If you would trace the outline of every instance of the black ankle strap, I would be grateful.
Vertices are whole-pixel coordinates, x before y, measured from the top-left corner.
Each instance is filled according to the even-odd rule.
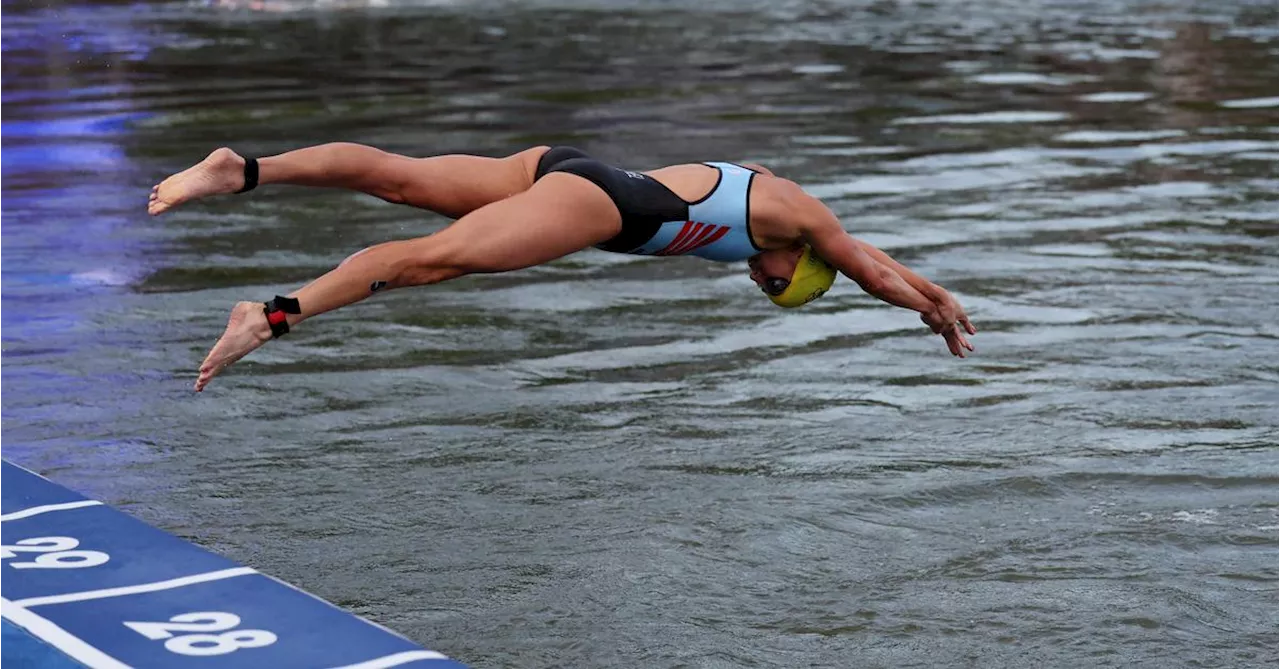
[[[288,333],[290,329],[287,321],[286,314],[301,314],[300,305],[297,299],[284,297],[277,295],[269,302],[264,303],[264,313],[271,329],[273,338],[278,338]]]
[[[257,158],[248,158],[245,163],[244,170],[244,184],[242,188],[236,192],[237,194],[247,192],[254,189],[258,185],[259,175],[259,167]]]

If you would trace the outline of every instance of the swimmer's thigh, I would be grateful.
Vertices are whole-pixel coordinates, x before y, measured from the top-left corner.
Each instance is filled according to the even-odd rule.
[[[610,197],[588,180],[567,173],[552,173],[539,180],[527,191],[480,208],[463,217],[449,227],[423,240],[428,265],[443,265],[457,269],[462,273],[488,273],[509,271],[541,264],[600,243],[614,237],[621,229],[620,214]]]
[[[433,211],[452,218],[459,218],[490,204],[526,191],[533,185],[538,161],[548,148],[540,145],[503,158],[492,158],[468,155],[446,155],[423,158],[396,156],[385,164],[384,174],[377,180],[390,195],[381,195],[384,199]]]

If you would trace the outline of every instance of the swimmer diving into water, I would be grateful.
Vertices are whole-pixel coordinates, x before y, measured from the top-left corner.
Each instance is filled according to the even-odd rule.
[[[952,354],[961,358],[974,349],[965,336],[977,333],[961,305],[949,292],[910,271],[873,246],[849,235],[826,205],[762,166],[725,163],[681,164],[640,173],[611,167],[572,147],[535,147],[501,159],[456,154],[416,159],[357,144],[332,143],[259,159],[246,159],[227,148],[217,149],[201,162],[162,181],[152,189],[147,212],[157,216],[181,204],[212,195],[245,192],[263,184],[289,184],[354,190],[458,219],[447,228],[425,237],[382,243],[354,253],[333,270],[286,296],[267,302],[238,302],[231,312],[226,329],[201,364],[194,389],[201,392],[217,374],[252,351],[310,317],[359,301],[380,290],[434,284],[470,274],[506,272],[541,264],[590,247],[616,252],[651,255],[694,255],[721,262],[747,261],[752,280],[779,306],[796,307],[820,297],[832,284],[838,269],[868,293],[892,305],[916,311],[933,332],[942,336]]]

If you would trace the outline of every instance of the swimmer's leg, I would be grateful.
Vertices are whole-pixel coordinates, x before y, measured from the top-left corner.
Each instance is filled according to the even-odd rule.
[[[378,290],[432,284],[470,274],[503,272],[541,264],[605,241],[621,231],[620,214],[610,197],[588,180],[566,173],[551,173],[527,191],[477,209],[449,227],[427,237],[380,244],[352,256],[335,269],[287,296],[298,299],[302,313],[286,317],[290,327],[313,316],[362,300]],[[194,389],[199,392],[222,370],[272,338],[261,302],[240,302],[233,309],[226,330],[202,363]]]
[[[259,159],[258,184],[286,184],[346,189],[363,192],[391,202],[427,209],[455,219],[486,205],[524,191],[532,185],[538,160],[548,147],[535,147],[504,158],[492,158],[457,154],[422,158],[413,158],[362,145],[349,143],[330,143]],[[228,148],[219,148],[193,167],[169,177],[153,188],[148,206],[148,212],[155,216],[183,203],[212,195],[234,193],[245,185],[244,169],[245,159]]]

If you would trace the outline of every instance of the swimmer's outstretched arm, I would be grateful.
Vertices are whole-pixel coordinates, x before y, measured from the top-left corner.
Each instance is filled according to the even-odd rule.
[[[969,320],[960,304],[948,291],[920,276],[898,262],[876,247],[861,240],[854,239],[854,243],[865,253],[878,263],[890,268],[915,289],[936,304],[948,304],[956,312],[956,321],[970,334],[976,334],[976,329]],[[742,163],[745,167],[769,176],[775,176],[773,172],[764,166],[753,163]],[[820,219],[835,218],[827,209],[825,212],[817,212],[816,217]],[[804,199],[813,199],[805,194]]]
[[[833,213],[817,199],[805,196],[794,203],[795,213],[803,234],[818,254],[872,295],[891,304],[916,311],[932,331],[943,336],[951,353],[959,357],[965,357],[964,350],[974,351],[961,329],[973,335],[976,331],[966,315],[949,293],[907,269],[870,244],[854,238],[845,231]]]
[[[930,297],[912,285],[889,266],[879,263],[842,229],[825,227],[806,231],[806,239],[820,256],[862,287],[864,291],[890,304],[915,311],[927,317],[939,310],[939,305]]]
[[[883,251],[864,241],[854,238],[854,242],[865,253],[880,264],[890,268],[911,285],[936,304],[949,305],[955,312],[955,322],[959,323],[969,335],[976,334],[976,328],[970,321],[963,308],[950,292],[920,276],[908,268],[902,265],[889,256]]]

